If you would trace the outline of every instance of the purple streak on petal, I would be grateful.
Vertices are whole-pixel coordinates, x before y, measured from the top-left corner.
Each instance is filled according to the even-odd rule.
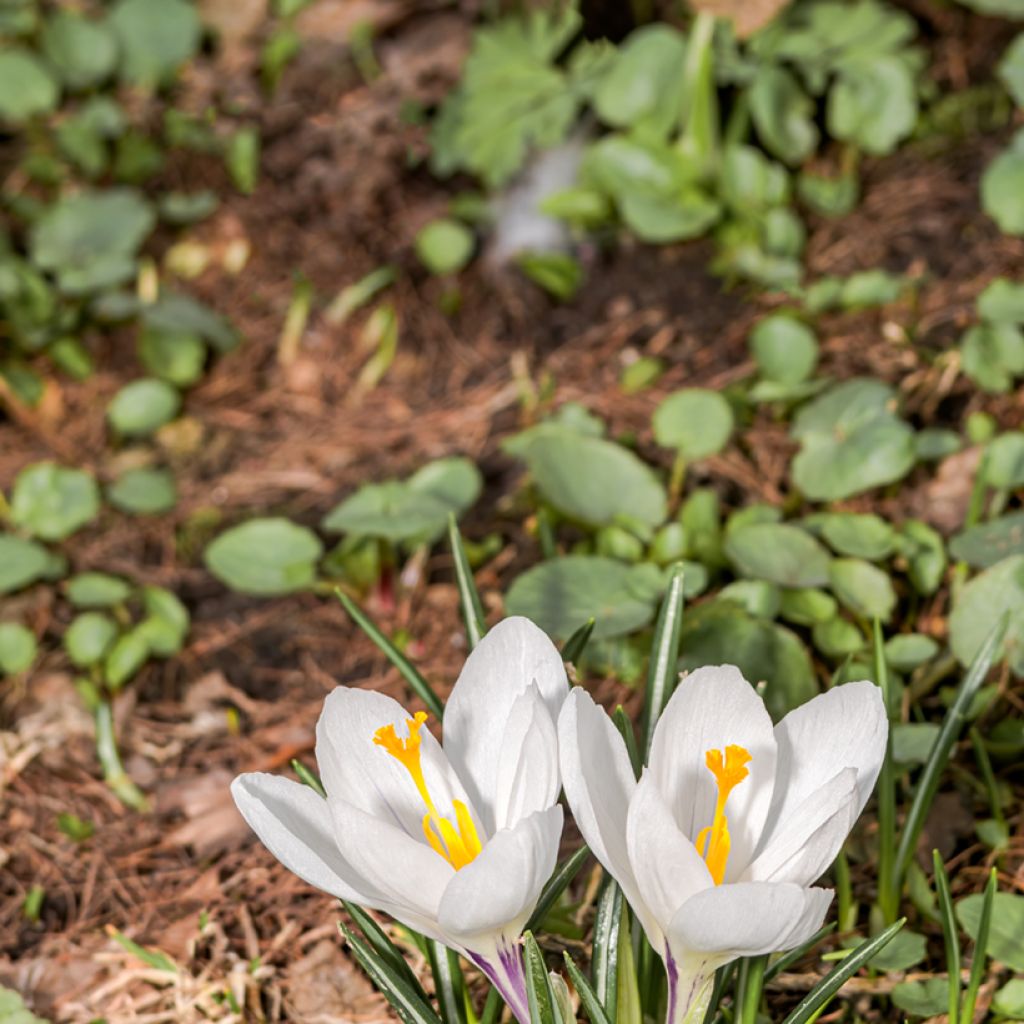
[[[502,996],[520,1024],[530,1024],[530,1017],[525,975],[521,954],[518,945],[502,936],[497,943],[498,957],[497,963],[479,954],[467,951],[468,958],[485,974]]]
[[[678,989],[679,975],[678,966],[670,951],[665,953],[665,964],[668,981],[668,1006],[666,1018],[667,1024],[672,1024],[675,1020],[676,1007],[678,998]]]

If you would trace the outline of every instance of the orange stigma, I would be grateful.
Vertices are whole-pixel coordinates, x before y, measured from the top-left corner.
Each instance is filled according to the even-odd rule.
[[[715,777],[718,790],[716,805],[712,824],[700,831],[695,845],[704,858],[716,885],[723,883],[731,843],[725,809],[730,792],[750,774],[747,765],[753,758],[744,747],[729,744],[724,751],[713,749],[706,751],[705,762],[708,769]]]
[[[469,863],[478,855],[482,847],[472,818],[465,804],[459,800],[452,800],[455,826],[439,812],[429,792],[422,769],[420,730],[429,716],[422,710],[406,721],[408,728],[408,737],[399,737],[393,724],[382,726],[374,733],[373,742],[401,763],[409,773],[426,808],[422,822],[424,834],[431,847],[457,870]]]

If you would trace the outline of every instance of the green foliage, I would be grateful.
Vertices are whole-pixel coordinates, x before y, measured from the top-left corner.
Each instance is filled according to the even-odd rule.
[[[16,675],[30,668],[36,657],[37,647],[35,636],[32,631],[22,624],[14,622],[0,622],[0,675]]]
[[[35,1015],[25,1004],[21,996],[15,991],[4,986],[0,986],[0,1024],[50,1024],[47,1020]]]
[[[46,549],[35,542],[7,534],[0,533],[0,595],[18,590],[46,576],[50,563],[50,556]]]
[[[718,453],[726,446],[733,431],[734,419],[729,403],[717,392],[695,387],[675,392],[664,399],[655,411],[652,422],[655,438],[659,444],[676,450],[686,460],[698,460]]]
[[[177,502],[177,488],[173,474],[166,469],[138,468],[128,470],[116,479],[107,490],[107,498],[112,505],[124,512],[136,515],[157,515],[171,510]]]
[[[114,396],[107,410],[108,419],[112,427],[120,434],[126,437],[148,436],[173,419],[180,409],[181,398],[178,392],[166,382],[153,378],[143,378],[126,385]]]
[[[237,591],[258,596],[276,596],[309,588],[316,579],[316,564],[323,552],[323,547],[318,537],[309,529],[277,517],[251,520],[224,532],[206,548],[204,559],[208,570],[224,584]]]
[[[19,48],[9,48],[0,53],[0,117],[9,122],[20,123],[55,109],[59,100],[59,87],[45,65],[32,52]]]
[[[195,7],[184,0],[118,0],[110,12],[110,22],[121,49],[121,74],[123,78],[145,88],[154,89],[169,82],[179,67],[194,55],[199,46],[201,27]]]
[[[809,534],[794,526],[772,523],[761,523],[738,527],[728,532],[725,545],[726,553],[740,574],[758,579],[762,579],[787,587],[816,587],[829,581],[830,557],[825,548]]]
[[[810,378],[816,366],[818,357],[818,344],[813,330],[799,319],[786,313],[777,313],[760,320],[751,333],[749,341],[752,353],[763,380],[785,385],[801,384]]]
[[[973,568],[986,569],[1012,555],[1024,555],[1024,509],[971,527],[953,538],[950,544],[950,552],[955,559],[965,562]]]
[[[985,640],[994,621],[1005,612],[1010,616],[1004,651],[1013,672],[1019,676],[1024,676],[1024,568],[1024,554],[1007,557],[981,572],[964,586],[949,618],[950,643],[953,652],[963,665],[970,664]]]
[[[450,218],[442,218],[432,221],[420,230],[415,239],[415,245],[417,256],[426,268],[433,274],[444,275],[456,273],[468,263],[473,254],[474,244],[473,234],[466,226]]]
[[[1017,132],[1007,149],[994,159],[985,170],[981,183],[981,199],[984,210],[997,224],[1004,233],[1014,235],[1024,235],[1024,130]]]
[[[126,581],[118,577],[98,572],[83,572],[69,579],[64,586],[68,600],[77,608],[107,608],[122,604],[127,601],[131,593],[131,587]]]
[[[411,547],[437,540],[445,530],[450,514],[461,515],[478,499],[483,482],[479,471],[471,461],[462,457],[451,457],[430,462],[404,481],[391,480],[378,484],[366,484],[326,515],[321,526],[327,531],[344,533],[353,538],[377,538],[394,543],[404,543]]]
[[[31,534],[47,541],[63,540],[96,517],[99,510],[99,490],[93,477],[85,471],[69,469],[47,462],[40,462],[22,470],[15,481],[11,503],[11,521]]]
[[[1024,897],[1013,893],[996,892],[993,899],[991,929],[988,939],[988,952],[990,956],[1016,971],[1024,971]],[[985,895],[973,894],[956,901],[956,914],[963,928],[971,938],[977,940]]]

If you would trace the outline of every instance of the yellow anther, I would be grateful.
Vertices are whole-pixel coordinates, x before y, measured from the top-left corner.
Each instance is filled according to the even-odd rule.
[[[749,770],[746,766],[753,759],[746,749],[737,745],[728,745],[724,751],[713,749],[706,751],[705,760],[706,766],[716,779],[718,791],[713,823],[699,832],[695,846],[701,851],[716,885],[723,883],[731,842],[725,810],[725,806],[732,789],[749,776]]]
[[[407,720],[409,735],[405,738],[398,737],[394,724],[383,725],[374,733],[373,742],[399,761],[408,771],[427,810],[422,820],[424,835],[430,846],[457,870],[469,863],[480,853],[481,845],[474,823],[466,805],[461,800],[452,800],[452,808],[456,822],[456,826],[439,812],[428,790],[421,763],[421,738],[419,733],[428,716],[426,712],[417,712],[413,718]]]

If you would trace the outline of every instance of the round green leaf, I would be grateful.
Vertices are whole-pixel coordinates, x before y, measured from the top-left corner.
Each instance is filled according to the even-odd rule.
[[[939,732],[939,726],[932,722],[896,723],[892,729],[893,761],[907,765],[925,763],[930,755]]]
[[[202,376],[207,354],[206,345],[199,335],[189,331],[164,331],[150,326],[142,328],[138,342],[138,353],[140,361],[150,374],[178,387],[187,387],[197,382]]]
[[[997,68],[997,74],[1013,98],[1018,107],[1024,108],[1024,33],[1020,33],[1013,41],[1004,53]]]
[[[181,64],[188,60],[197,52],[201,34],[201,25],[195,7],[184,0],[119,0],[111,10],[110,21],[120,43],[122,53],[121,76],[143,87],[154,88],[169,80]]]
[[[921,1017],[932,1017],[947,1011],[949,1003],[949,981],[943,978],[928,978],[922,981],[910,981],[900,982],[892,988],[891,997],[895,1006],[909,1015]]]
[[[994,960],[1001,962],[1015,971],[1024,971],[1024,896],[1007,892],[996,892],[993,899],[987,953]],[[981,919],[984,894],[976,893],[957,900],[956,914],[963,928],[973,941],[977,939]]]
[[[276,596],[308,588],[316,580],[316,564],[323,550],[320,540],[311,530],[297,525],[284,518],[253,519],[228,530],[211,543],[205,552],[204,560],[211,573],[233,590],[259,596]]]
[[[58,10],[47,20],[41,40],[43,52],[66,86],[71,89],[86,89],[101,82],[113,71],[117,57],[117,41],[107,25],[67,10]]]
[[[954,654],[964,667],[969,665],[996,622],[1004,612],[1009,612],[1009,622],[1003,649],[1015,674],[1024,677],[1024,555],[1016,555],[1007,558],[981,573],[965,585],[949,618],[950,643]]]
[[[593,526],[607,525],[619,516],[638,521],[652,527],[660,525],[667,514],[667,501],[663,486],[651,470],[632,452],[613,442],[581,435],[562,427],[551,425],[534,432],[524,448],[523,454],[535,482],[546,499],[565,515]]]
[[[59,96],[59,87],[45,66],[29,51],[19,48],[10,48],[0,52],[0,118],[17,123],[25,121],[37,115],[49,113],[57,107]]]
[[[830,554],[813,536],[794,526],[775,523],[761,523],[730,530],[727,534],[725,549],[727,555],[741,575],[764,580],[786,587],[813,587],[825,584],[829,578]]]
[[[470,459],[463,457],[447,457],[430,462],[415,472],[406,482],[409,489],[420,494],[428,494],[443,502],[452,511],[459,514],[469,508],[477,499],[482,491],[483,481],[480,471]]]
[[[896,603],[896,595],[888,574],[869,562],[856,558],[840,558],[832,561],[829,570],[829,580],[832,591],[841,603],[856,615],[869,619],[877,618],[884,622],[888,622]]]
[[[978,524],[953,538],[950,544],[950,551],[954,559],[968,563],[972,568],[987,568],[1011,555],[1024,554],[1024,510],[1004,515],[996,519]]]
[[[991,1008],[997,1013],[1008,1018],[1019,1020],[1024,1018],[1024,978],[1013,978],[1005,983],[994,995]]]
[[[815,588],[798,588],[796,589],[784,589],[781,596],[780,613],[781,617],[798,625],[811,626],[828,621],[836,616],[838,609],[837,601],[825,591]]]
[[[770,153],[791,166],[798,166],[816,149],[819,136],[814,120],[815,104],[804,92],[795,76],[781,64],[767,63],[759,68],[747,94],[752,118],[759,137]]]
[[[893,527],[879,516],[872,514],[832,513],[821,516],[818,522],[821,534],[827,543],[839,554],[875,561],[886,558],[894,552],[897,546],[897,535]]]
[[[85,471],[68,469],[49,462],[41,462],[23,469],[15,480],[11,504],[11,518],[14,523],[36,536],[49,541],[62,540],[96,517],[99,511],[99,490],[93,477]]]
[[[147,436],[175,418],[180,408],[181,398],[178,392],[166,382],[151,378],[144,378],[126,385],[114,396],[107,410],[107,416],[114,429],[124,436]]]
[[[888,664],[897,672],[909,672],[935,657],[939,650],[939,646],[933,638],[919,633],[905,633],[892,636],[885,644],[885,657]]]
[[[662,401],[654,412],[652,423],[655,438],[660,445],[677,450],[684,459],[696,460],[716,454],[726,446],[733,430],[734,420],[731,408],[726,400],[717,392],[705,389],[691,388],[675,392]]]
[[[938,461],[961,450],[963,446],[963,441],[960,435],[952,430],[941,428],[927,428],[918,432],[915,437],[915,451],[918,459],[924,461]]]
[[[983,210],[993,219],[1004,233],[1015,235],[1024,234],[1024,152],[1016,149],[1008,149],[995,158],[984,171],[981,182],[981,197]]]
[[[776,720],[817,694],[818,688],[810,659],[802,643],[792,632],[773,623],[749,615],[736,603],[716,600],[704,603],[687,611],[683,618],[680,646],[682,653],[678,668],[688,671],[707,665],[734,664],[753,685],[765,680],[764,699],[770,713]]]
[[[66,584],[66,593],[69,600],[76,608],[105,608],[125,603],[131,595],[131,585],[120,577],[98,572],[83,572],[69,579]]]
[[[22,624],[13,622],[0,622],[0,673],[7,675],[15,675],[25,671],[32,665],[37,653],[37,644],[33,632]]]
[[[751,615],[757,618],[774,619],[779,612],[781,603],[780,590],[776,585],[762,580],[738,580],[729,584],[718,593],[717,599],[731,601],[740,605]]]
[[[228,322],[205,305],[190,297],[172,292],[163,292],[157,302],[144,307],[142,311],[143,322],[148,329],[174,335],[190,334],[197,335],[219,353],[226,353],[238,346],[239,335]]]
[[[865,637],[853,624],[842,618],[836,617],[823,622],[816,623],[812,630],[812,639],[815,647],[827,657],[839,660],[859,651],[865,646]]]
[[[66,631],[63,639],[64,645],[73,664],[80,669],[99,663],[104,658],[117,636],[117,627],[111,618],[101,612],[85,612],[74,619]]]
[[[997,278],[990,283],[978,297],[976,304],[978,314],[982,319],[998,323],[1024,324],[1024,283],[1017,283],[1004,278]]]
[[[107,498],[115,507],[127,513],[139,515],[154,515],[166,512],[173,508],[177,501],[177,488],[173,473],[165,469],[139,468],[126,471],[107,489]]]
[[[0,534],[0,595],[15,591],[47,575],[50,567],[50,553],[42,546],[32,541],[5,534]]]
[[[750,336],[750,346],[762,378],[786,384],[796,384],[807,380],[812,374],[817,363],[818,353],[818,344],[813,330],[803,322],[790,315],[779,313],[764,318],[755,326]]]
[[[176,595],[167,589],[147,584],[143,591],[143,599],[145,611],[150,619],[156,619],[165,623],[182,638],[186,635],[190,625],[190,615],[186,607]]]
[[[1024,487],[1024,431],[1009,431],[996,438],[988,445],[984,463],[984,471],[987,482],[994,487],[1010,490]]]
[[[883,53],[845,62],[841,68],[838,80],[829,93],[827,115],[829,131],[835,138],[856,143],[865,151],[874,154],[890,153],[901,140],[911,134],[917,119],[917,92],[909,65],[898,56]]]
[[[909,563],[909,577],[915,589],[922,594],[929,595],[935,592],[940,585],[947,565],[947,561],[943,539],[933,528],[919,520],[908,520],[902,524],[900,531],[902,546]]]
[[[415,245],[417,256],[426,268],[433,274],[442,275],[455,273],[462,269],[470,260],[474,247],[473,233],[463,224],[448,217],[429,222],[416,236]]]
[[[1006,393],[1012,389],[1015,376],[1024,373],[1024,331],[1017,324],[1008,322],[988,322],[973,326],[966,331],[960,341],[963,372],[983,389],[993,393]]]
[[[594,637],[603,638],[623,635],[646,625],[653,617],[658,588],[655,579],[660,575],[649,565],[630,566],[613,559],[588,556],[569,556],[539,564],[516,579],[508,592],[506,606],[509,615],[522,615],[531,619],[553,636],[566,639],[591,618],[595,618]]]
[[[139,627],[118,638],[108,652],[104,666],[104,678],[110,690],[118,690],[138,672],[149,658],[151,652],[144,633]]]
[[[323,530],[345,533],[355,537],[376,537],[396,542],[422,537],[433,539],[444,530],[451,507],[435,495],[412,490],[404,481],[386,481],[379,484],[365,485],[329,512],[322,522]]]
[[[84,192],[64,198],[48,209],[33,225],[29,240],[30,257],[39,268],[56,273],[61,289],[69,294],[78,295],[120,284],[134,275],[136,251],[152,229],[155,219],[152,208],[135,190],[127,188],[113,188],[98,192]]]

